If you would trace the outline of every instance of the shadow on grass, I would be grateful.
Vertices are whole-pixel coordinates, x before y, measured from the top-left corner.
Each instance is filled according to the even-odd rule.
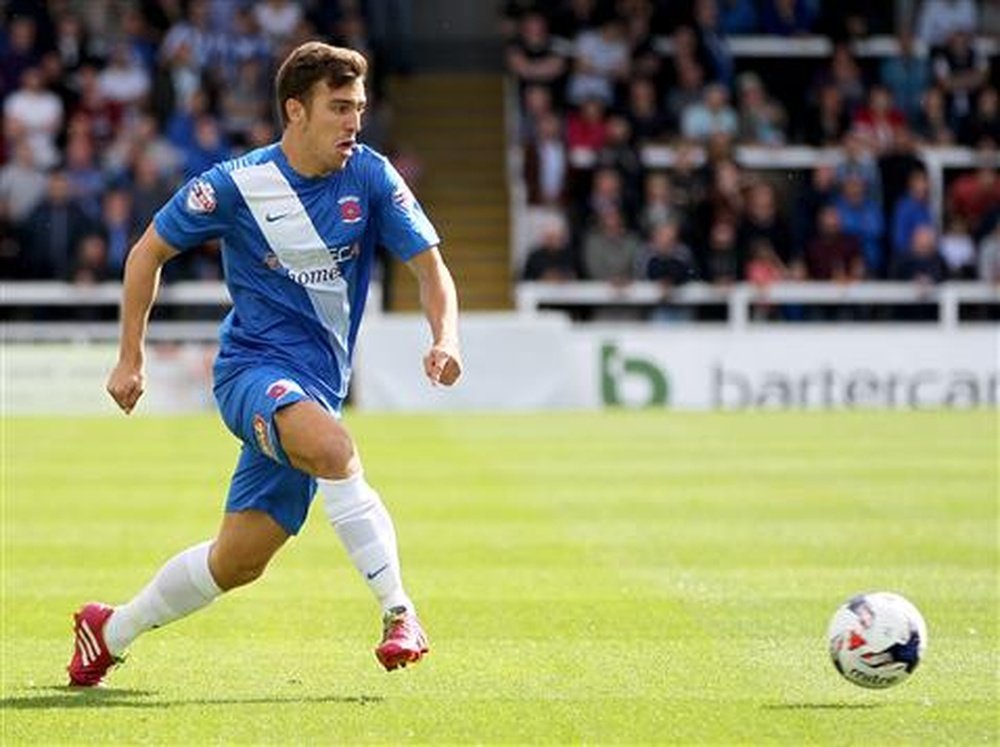
[[[881,703],[865,703],[819,702],[817,703],[795,703],[765,704],[760,707],[764,710],[779,711],[786,711],[802,710],[806,711],[815,710],[867,710],[881,708],[885,705]]]
[[[83,689],[64,686],[28,688],[41,693],[19,697],[15,696],[0,699],[0,711],[90,708],[116,708],[155,709],[191,705],[203,706],[224,705],[253,705],[323,703],[366,706],[380,704],[386,699],[381,696],[362,695],[352,696],[300,696],[240,697],[160,699],[157,691],[116,689],[104,687]]]

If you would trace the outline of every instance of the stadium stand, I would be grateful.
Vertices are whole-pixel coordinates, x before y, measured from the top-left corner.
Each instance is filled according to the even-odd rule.
[[[698,304],[670,315],[629,297],[645,281],[672,295],[667,305],[684,306],[678,287],[704,285],[708,296],[745,283],[758,290],[792,282],[796,300],[821,283],[888,283],[913,277],[918,285],[960,281],[996,284],[999,211],[998,14],[994,4],[961,0],[900,0],[890,3],[820,0],[509,0],[499,6],[505,56],[493,72],[421,71],[421,55],[399,42],[387,47],[380,3],[357,0],[158,0],[140,3],[7,0],[0,30],[0,92],[4,118],[0,144],[0,279],[20,282],[59,281],[86,289],[117,280],[129,246],[173,189],[211,163],[273,140],[278,135],[268,86],[277,60],[304,38],[319,37],[363,49],[374,61],[372,105],[363,138],[392,157],[443,225],[467,308],[523,307],[522,296],[545,302],[546,288],[604,279],[643,317],[715,319],[740,305]],[[219,283],[218,248],[207,246],[167,265],[167,283]],[[3,304],[5,319],[111,319],[114,309],[97,299],[91,308]],[[416,308],[412,288],[384,272],[384,297],[392,309]],[[997,304],[976,290],[959,314],[995,318]],[[210,318],[212,309],[169,304],[159,313],[187,320]],[[525,295],[516,289],[523,282],[542,283]],[[894,290],[884,308],[903,302]]]
[[[997,94],[998,51],[995,9],[969,0],[928,0],[922,3],[838,3],[815,0],[695,0],[689,3],[621,0],[617,2],[511,2],[506,5],[507,63],[514,123],[509,129],[509,168],[515,188],[514,274],[532,287],[518,291],[519,303],[583,310],[589,301],[651,309],[693,303],[697,319],[713,288],[745,283],[758,290],[788,283],[787,297],[806,304],[816,282],[882,283],[886,302],[902,300],[900,280],[912,281],[911,291],[945,281],[995,281],[988,256],[996,242],[1000,212]],[[604,241],[600,252],[593,238],[624,217],[621,241]],[[891,305],[867,318],[897,318],[901,309]],[[602,293],[584,281],[614,280]],[[704,292],[678,293],[677,287],[705,284]],[[569,235],[555,254],[552,232]],[[662,288],[656,298],[649,297],[650,279]],[[808,318],[810,314],[786,313],[784,319]]]

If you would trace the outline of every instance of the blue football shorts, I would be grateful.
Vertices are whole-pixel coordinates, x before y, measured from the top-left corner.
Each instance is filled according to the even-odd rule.
[[[222,418],[228,429],[242,441],[242,450],[232,478],[226,503],[226,512],[238,512],[253,509],[266,512],[289,534],[297,534],[305,520],[316,489],[316,481],[312,476],[291,466],[282,448],[274,420],[275,414],[282,408],[302,400],[316,401],[338,418],[340,402],[332,404],[302,376],[277,367],[255,367],[246,369],[215,384],[214,393]]]

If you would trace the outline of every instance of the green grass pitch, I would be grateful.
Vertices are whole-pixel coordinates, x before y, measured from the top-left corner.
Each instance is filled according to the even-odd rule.
[[[368,475],[394,512],[407,579],[432,639],[433,654],[420,666],[387,675],[371,654],[378,635],[377,610],[315,503],[309,522],[258,583],[222,599],[206,611],[142,638],[105,689],[75,692],[63,687],[73,608],[89,598],[121,603],[171,554],[214,533],[238,446],[216,418],[7,419],[3,425],[2,744],[165,743],[449,743],[996,744],[998,725],[998,458],[996,413],[678,414],[660,413],[346,417],[361,446]],[[865,691],[839,678],[826,656],[823,632],[836,605],[858,590],[897,590],[918,604],[930,627],[929,654],[911,680],[890,691]]]

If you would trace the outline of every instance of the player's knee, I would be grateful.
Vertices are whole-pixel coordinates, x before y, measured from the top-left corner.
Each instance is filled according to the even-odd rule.
[[[359,465],[357,454],[352,440],[346,432],[340,430],[325,434],[316,440],[315,448],[308,457],[308,471],[316,477],[331,479],[343,479],[357,472]]]

